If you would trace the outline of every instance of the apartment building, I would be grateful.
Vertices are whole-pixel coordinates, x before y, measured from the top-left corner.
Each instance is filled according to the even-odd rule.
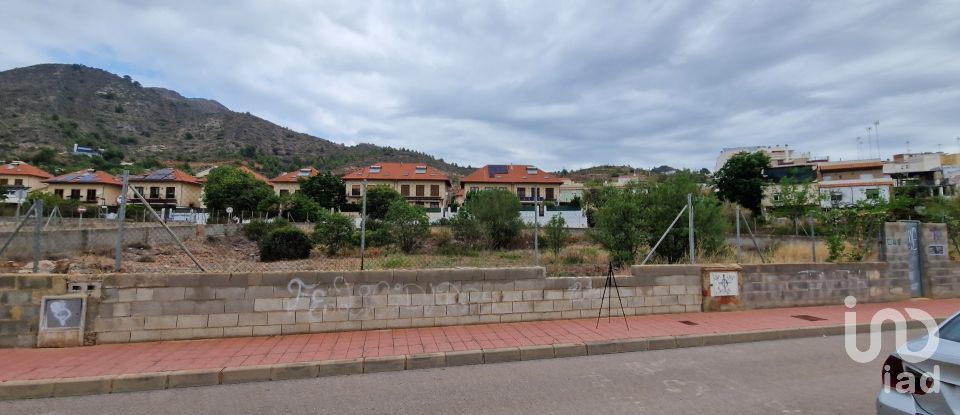
[[[67,200],[75,200],[85,204],[93,204],[101,206],[116,206],[122,191],[122,182],[117,178],[109,173],[92,169],[87,169],[43,180],[47,187],[42,191],[50,193]]]
[[[897,186],[917,186],[927,189],[930,196],[951,196],[954,192],[954,188],[944,174],[944,154],[939,152],[935,153],[927,152],[925,153],[895,154],[892,160],[883,164],[883,171],[895,180]],[[950,168],[945,169],[950,172]],[[945,160],[950,161],[949,157]]]
[[[464,195],[472,191],[499,189],[507,190],[517,195],[521,203],[533,203],[538,190],[540,201],[557,203],[563,180],[534,166],[526,165],[511,165],[487,165],[475,171],[461,180],[461,186],[464,191]]]
[[[437,169],[422,163],[404,163],[379,163],[355,170],[343,176],[346,188],[347,202],[352,203],[360,203],[363,196],[362,185],[366,179],[368,188],[374,186],[387,186],[397,191],[406,198],[408,202],[414,205],[426,208],[445,208],[450,200],[451,190],[451,182],[448,176]]]
[[[731,157],[742,152],[752,153],[757,152],[761,152],[765,154],[770,158],[772,167],[807,164],[820,161],[827,161],[827,158],[813,157],[808,152],[799,152],[786,145],[782,146],[777,145],[775,146],[759,146],[741,147],[723,148],[716,159],[714,172],[721,169]]]
[[[187,173],[175,168],[165,168],[139,175],[129,177],[129,185],[137,190],[147,201],[150,205],[156,208],[203,208],[203,181]],[[130,201],[136,203],[133,192],[130,192]]]
[[[306,167],[294,171],[282,174],[270,180],[270,182],[276,194],[281,196],[295,193],[299,191],[301,182],[319,174],[318,170],[312,167]]]
[[[0,188],[5,189],[6,193],[0,196],[3,196],[3,203],[22,203],[30,192],[40,190],[48,185],[42,181],[54,177],[51,174],[38,168],[21,161],[12,161],[0,166]]]
[[[821,206],[825,208],[849,206],[864,200],[877,199],[886,201],[890,200],[895,181],[886,174],[884,163],[879,159],[869,159],[835,162],[826,162],[817,164],[818,186],[821,198]]]

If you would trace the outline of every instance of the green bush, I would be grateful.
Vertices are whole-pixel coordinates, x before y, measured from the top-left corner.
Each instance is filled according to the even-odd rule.
[[[566,228],[566,220],[560,215],[556,215],[550,219],[544,227],[543,243],[545,248],[553,252],[555,257],[559,256],[561,250],[565,247],[570,236],[570,232]]]
[[[394,201],[389,207],[384,220],[385,227],[392,241],[399,249],[405,253],[412,253],[428,238],[430,230],[428,217],[422,208],[411,205],[405,201]]]
[[[354,232],[354,223],[353,219],[344,215],[322,211],[316,222],[314,229],[313,238],[316,243],[325,247],[325,252],[329,255],[335,255],[345,248],[351,245]]]
[[[280,228],[289,226],[289,223],[285,220],[278,218],[271,222],[255,219],[243,226],[242,230],[245,237],[251,241],[260,241],[270,232]]]
[[[312,242],[306,233],[295,227],[288,226],[272,230],[266,234],[259,244],[260,250],[260,260],[265,262],[269,261],[303,259],[309,257],[312,246]]]
[[[452,223],[456,237],[465,243],[469,243],[476,239],[479,233],[490,248],[501,249],[507,246],[522,233],[524,225],[520,217],[520,203],[517,197],[511,191],[497,189],[471,192]]]

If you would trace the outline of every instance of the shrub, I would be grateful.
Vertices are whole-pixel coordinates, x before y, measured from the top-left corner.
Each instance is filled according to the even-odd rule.
[[[251,241],[260,241],[270,232],[279,228],[289,226],[289,222],[278,218],[271,222],[255,219],[243,226],[242,230],[245,237]]]
[[[413,268],[413,262],[410,258],[403,256],[393,256],[388,258],[387,258],[380,262],[380,268],[387,269]]]
[[[544,233],[543,241],[545,248],[553,252],[555,257],[559,256],[561,250],[566,246],[570,233],[566,228],[566,223],[564,218],[560,215],[556,215],[550,219],[544,227]]]
[[[260,259],[265,262],[267,261],[288,260],[308,258],[312,247],[312,242],[306,233],[297,228],[291,226],[287,226],[270,231],[260,242]]]
[[[345,248],[351,245],[354,231],[354,222],[352,218],[340,214],[321,211],[314,228],[313,238],[316,243],[325,246],[325,252],[329,255],[335,255]]]
[[[478,229],[489,247],[496,249],[504,248],[522,232],[524,225],[520,217],[520,202],[512,192],[505,190],[497,189],[470,193],[468,197],[453,223],[455,235],[470,239],[475,238]]]
[[[392,188],[384,185],[376,185],[367,187],[366,196],[366,212],[369,217],[375,219],[384,219],[390,206],[395,202],[405,202],[405,198],[398,192]]]
[[[405,201],[395,201],[389,206],[384,222],[387,230],[393,242],[399,249],[405,253],[411,253],[417,249],[429,235],[429,220],[425,211],[421,208],[409,204]]]
[[[443,228],[436,231],[432,236],[433,241],[435,246],[438,253],[445,254],[452,252],[453,245],[454,239],[453,233],[448,229]]]

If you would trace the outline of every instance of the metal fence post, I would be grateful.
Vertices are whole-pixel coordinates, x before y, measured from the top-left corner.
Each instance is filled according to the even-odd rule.
[[[364,267],[365,234],[366,211],[367,195],[367,181],[365,178],[362,183],[362,197],[361,226],[361,230],[360,263],[360,270],[362,271]]]
[[[114,272],[120,272],[122,265],[123,242],[124,238],[125,218],[129,187],[129,171],[124,169],[122,176],[122,192],[119,200],[120,204],[118,211],[117,236],[115,246],[115,255]]]
[[[533,237],[534,247],[534,254],[535,266],[539,266],[539,243],[538,239],[539,229],[539,224],[538,220],[539,212],[539,187],[534,186],[533,190],[534,196],[534,233]]]
[[[690,260],[691,265],[696,263],[695,254],[695,247],[694,224],[694,214],[692,202],[692,194],[688,192],[687,199],[688,223],[689,254]]]
[[[812,262],[815,263],[817,262],[816,247],[817,245],[815,229],[815,219],[810,215],[810,223],[811,231],[810,229],[811,240],[811,244]]]
[[[34,213],[36,219],[34,232],[33,251],[33,273],[38,273],[39,269],[39,264],[41,253],[41,234],[43,226],[42,221],[44,208],[42,199],[35,200]]]
[[[738,204],[735,208],[736,222],[736,241],[737,245],[736,258],[738,264],[742,264],[742,244],[741,235],[740,212],[740,207]]]

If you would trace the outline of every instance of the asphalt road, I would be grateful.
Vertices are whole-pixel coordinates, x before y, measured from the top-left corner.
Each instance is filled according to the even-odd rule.
[[[349,376],[69,398],[0,402],[0,414],[287,414],[357,413],[366,414],[413,413],[499,414],[525,414],[536,413],[569,414],[858,414],[873,413],[873,401],[880,387],[880,364],[893,347],[893,334],[886,333],[884,352],[873,364],[857,364],[845,355],[842,336],[813,338],[658,351]],[[911,331],[910,338],[921,336],[921,331]]]

